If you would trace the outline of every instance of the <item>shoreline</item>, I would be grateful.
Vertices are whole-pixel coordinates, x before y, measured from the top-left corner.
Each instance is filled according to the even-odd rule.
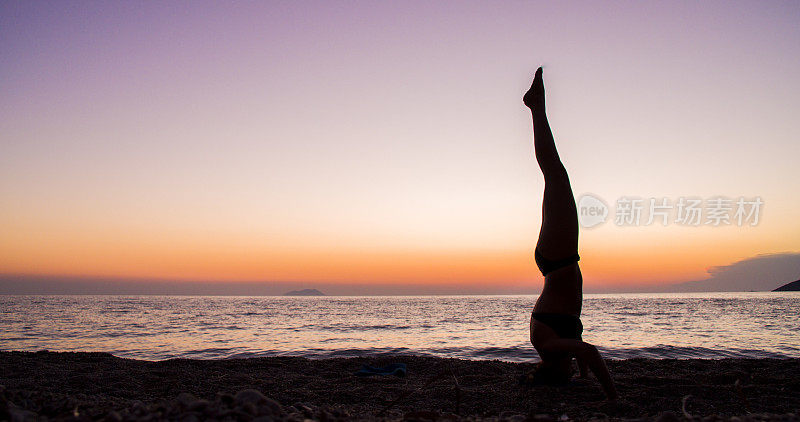
[[[118,358],[106,353],[72,352],[26,352],[0,351],[0,419],[37,420],[44,416],[51,420],[141,420],[145,419],[190,420],[220,419],[235,420],[309,420],[618,420],[637,419],[669,421],[702,418],[716,420],[797,420],[800,407],[800,359],[722,359],[716,360],[634,359],[606,361],[623,399],[615,404],[606,403],[596,380],[575,379],[566,387],[524,387],[518,380],[535,364],[498,361],[466,360],[405,355],[315,359],[299,357],[274,357],[210,360],[173,359],[160,362]],[[360,377],[353,375],[364,365],[381,366],[393,363],[406,363],[407,375]]]

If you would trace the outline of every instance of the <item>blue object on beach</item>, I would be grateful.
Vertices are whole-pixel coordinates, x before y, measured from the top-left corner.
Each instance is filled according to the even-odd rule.
[[[368,365],[362,365],[361,369],[354,374],[360,376],[385,375],[394,375],[400,377],[406,376],[406,364],[402,363],[394,363],[379,368]]]

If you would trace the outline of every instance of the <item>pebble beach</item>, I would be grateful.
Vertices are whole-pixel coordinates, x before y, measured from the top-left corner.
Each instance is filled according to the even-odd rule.
[[[0,352],[0,420],[143,421],[149,420],[304,421],[362,420],[367,421],[435,420],[518,421],[619,420],[717,420],[734,421],[757,420],[797,420],[800,407],[800,359],[655,360],[651,359],[611,360],[607,361],[622,399],[607,403],[595,379],[575,379],[564,387],[529,386],[521,381],[534,364],[497,361],[481,361],[402,355],[356,358],[309,359],[300,357],[278,357],[214,360],[177,359],[161,361],[122,359],[106,353],[39,352]],[[405,376],[385,375],[361,377],[354,374],[364,365],[380,366],[403,362],[407,369]]]

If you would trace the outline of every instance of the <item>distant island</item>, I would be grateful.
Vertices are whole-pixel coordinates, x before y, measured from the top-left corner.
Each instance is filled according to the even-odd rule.
[[[284,296],[325,296],[325,294],[320,291],[316,289],[304,289],[300,290],[295,290],[285,293]]]
[[[791,282],[777,288],[773,290],[774,292],[783,291],[800,291],[800,280],[796,280],[796,281]]]

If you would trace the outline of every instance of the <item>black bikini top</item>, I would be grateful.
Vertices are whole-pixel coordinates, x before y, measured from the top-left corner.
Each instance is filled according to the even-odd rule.
[[[536,248],[534,252],[534,258],[537,265],[544,276],[556,270],[569,265],[580,260],[580,256],[576,253],[569,257],[557,260],[551,260],[543,257],[538,248]]]

